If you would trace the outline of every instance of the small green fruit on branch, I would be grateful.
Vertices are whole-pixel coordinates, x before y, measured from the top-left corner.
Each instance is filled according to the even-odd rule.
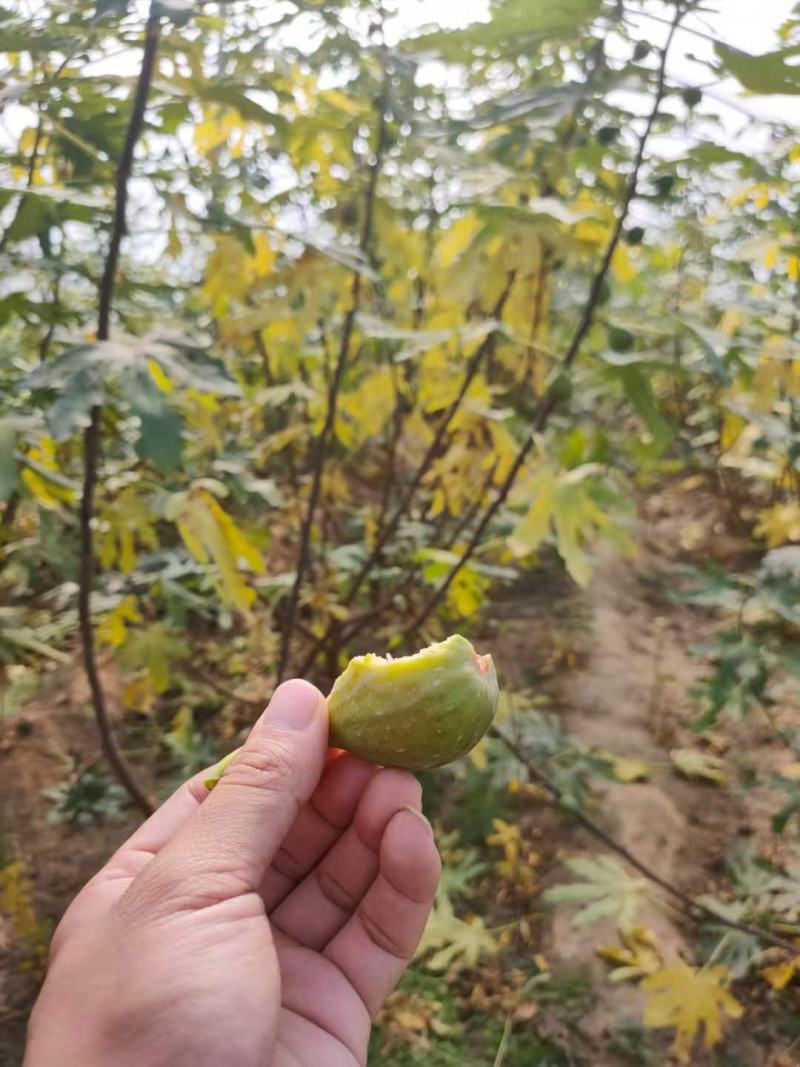
[[[468,640],[457,634],[409,656],[395,659],[371,654],[355,657],[337,679],[328,698],[331,744],[377,764],[420,770],[441,766],[466,754],[477,744],[492,723],[500,694],[492,656],[477,654]],[[206,787],[212,789],[237,752],[225,756],[205,780]]]

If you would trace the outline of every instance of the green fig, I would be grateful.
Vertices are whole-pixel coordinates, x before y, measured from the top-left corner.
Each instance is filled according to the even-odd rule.
[[[465,638],[454,635],[411,656],[391,659],[370,654],[354,658],[336,681],[329,697],[330,743],[371,761],[418,770],[441,766],[467,753],[482,737],[492,722],[500,693],[491,655],[479,656]]]
[[[493,720],[500,693],[491,655],[477,655],[469,641],[457,634],[409,656],[395,659],[371,654],[354,657],[336,681],[328,697],[331,745],[376,763],[419,770],[441,766],[469,752],[483,736]],[[211,790],[235,753],[228,754],[204,781]]]

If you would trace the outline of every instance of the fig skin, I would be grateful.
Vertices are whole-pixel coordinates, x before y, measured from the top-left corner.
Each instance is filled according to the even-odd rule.
[[[415,655],[392,660],[369,654],[353,658],[336,681],[328,698],[330,717],[330,744],[375,763],[420,770],[441,766],[464,755],[477,744],[492,722],[500,693],[491,656],[478,656],[467,639],[455,634],[444,641],[427,647]]]
[[[465,637],[454,635],[411,656],[391,659],[369,654],[353,658],[335,683],[328,697],[330,729],[329,744],[375,763],[418,771],[442,766],[468,753],[491,726],[500,696],[492,655],[479,656]],[[225,756],[203,782],[211,790],[239,749]]]

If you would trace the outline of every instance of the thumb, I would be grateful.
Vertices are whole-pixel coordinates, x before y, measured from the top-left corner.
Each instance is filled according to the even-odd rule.
[[[169,887],[183,897],[205,897],[205,884],[217,898],[257,889],[269,865],[301,808],[315,790],[324,768],[328,733],[327,708],[324,696],[312,684],[296,678],[279,686],[261,717],[213,791],[149,866],[161,866],[159,881],[162,892]]]

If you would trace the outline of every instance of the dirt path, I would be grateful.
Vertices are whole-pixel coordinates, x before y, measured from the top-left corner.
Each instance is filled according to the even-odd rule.
[[[567,730],[591,746],[647,761],[652,771],[645,782],[601,785],[595,815],[624,846],[670,881],[691,894],[712,891],[719,882],[724,854],[738,840],[768,833],[768,811],[774,808],[755,797],[737,795],[733,789],[685,780],[674,770],[669,751],[684,747],[703,751],[705,742],[689,729],[699,707],[690,695],[703,667],[689,652],[692,645],[708,639],[715,620],[669,599],[676,560],[687,557],[686,541],[698,541],[697,550],[732,551],[736,544],[726,537],[714,544],[714,501],[669,490],[663,496],[650,498],[640,534],[640,553],[630,560],[606,550],[598,555],[592,583],[581,599],[591,621],[580,666],[557,681]],[[545,941],[545,952],[555,964],[590,975],[594,1001],[581,1019],[580,1033],[592,1050],[591,1067],[614,1067],[631,1061],[601,1050],[620,1027],[641,1024],[642,1002],[638,989],[630,983],[613,984],[608,981],[608,966],[596,956],[595,945],[620,942],[613,922],[602,922],[589,929],[575,926],[567,908],[554,913]],[[657,892],[638,920],[653,932],[665,960],[692,959],[693,930],[667,906],[665,896]],[[755,723],[747,722],[738,731],[738,740],[762,768],[775,763],[776,742]],[[577,829],[564,841],[564,854],[606,852],[604,845]],[[764,1067],[764,1049],[737,1034],[737,1064]],[[699,1067],[707,1061],[701,1053],[692,1062]]]

